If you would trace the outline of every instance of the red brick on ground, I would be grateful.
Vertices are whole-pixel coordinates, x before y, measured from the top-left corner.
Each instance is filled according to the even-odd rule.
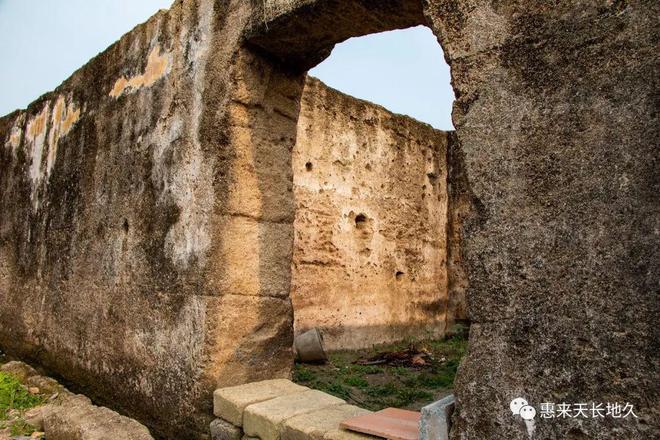
[[[352,418],[341,423],[342,428],[358,432],[377,436],[391,440],[419,440],[419,424],[421,416],[419,412],[410,411],[393,408],[388,408],[378,412]]]

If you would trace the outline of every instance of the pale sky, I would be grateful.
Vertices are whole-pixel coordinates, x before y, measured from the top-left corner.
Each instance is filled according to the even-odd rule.
[[[19,108],[24,108],[35,99],[56,87],[76,70],[138,24],[145,21],[159,9],[169,7],[173,0],[0,0],[0,116]],[[327,84],[348,94],[380,104],[395,112],[409,115],[441,129],[451,129],[451,109],[453,98],[448,67],[444,61],[442,50],[429,29],[419,27],[410,29],[354,38],[338,45],[329,58],[310,72]]]
[[[309,72],[330,86],[353,96],[380,104],[394,112],[406,114],[440,129],[448,130],[452,129],[451,112],[454,96],[450,81],[450,70],[444,59],[442,48],[429,28],[421,26],[413,28],[370,35],[351,39],[336,46],[330,57]]]

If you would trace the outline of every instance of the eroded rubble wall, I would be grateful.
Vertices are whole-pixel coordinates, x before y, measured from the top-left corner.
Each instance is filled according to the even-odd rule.
[[[294,212],[291,161],[305,70],[326,57],[333,44],[348,37],[427,23],[443,43],[457,97],[453,116],[459,148],[451,155],[461,161],[460,200],[470,205],[460,214],[461,260],[469,280],[470,350],[457,376],[453,439],[528,439],[527,426],[509,412],[509,401],[521,396],[532,402],[627,402],[633,404],[638,418],[536,420],[533,439],[642,439],[658,437],[657,286],[660,270],[657,93],[659,4],[653,1],[560,0],[553,2],[466,0],[327,1],[323,0],[178,0],[172,8],[132,31],[56,89],[21,111],[0,119],[0,345],[11,352],[45,365],[173,438],[187,438],[205,428],[194,415],[210,414],[211,392],[214,386],[288,375],[291,359],[290,271]],[[250,203],[242,204],[240,194],[249,194]]]
[[[658,437],[658,369],[657,296],[660,273],[658,221],[660,213],[658,167],[657,71],[660,65],[657,49],[659,3],[646,1],[545,1],[429,1],[426,13],[442,44],[452,69],[452,80],[457,99],[452,116],[461,148],[453,158],[463,168],[468,186],[461,199],[473,202],[472,215],[463,216],[461,249],[468,280],[468,313],[472,323],[468,353],[459,370],[455,390],[457,400],[452,439],[640,439]],[[508,403],[517,396],[527,399],[540,412],[542,403],[588,404],[629,403],[639,410],[638,417],[537,418],[531,428],[508,411]]]
[[[293,202],[280,208],[278,219],[244,202],[245,187],[259,195],[254,160],[255,143],[238,141],[242,132],[241,105],[229,106],[229,96],[239,82],[232,70],[251,6],[244,2],[229,3],[210,0],[182,0],[133,30],[59,86],[24,109],[0,119],[0,347],[9,353],[44,366],[104,404],[120,410],[147,424],[156,435],[186,439],[207,432],[214,387],[289,375],[292,364],[292,320],[289,291],[293,212]],[[289,152],[295,138],[296,93],[289,104],[292,116],[268,119],[294,133],[282,143]],[[285,154],[279,175],[290,185],[290,165]]]
[[[393,114],[379,106],[347,96],[328,87],[318,80],[309,77],[305,85],[299,118],[297,142],[293,152],[294,192],[296,204],[291,294],[296,334],[316,327],[321,328],[327,349],[365,348],[376,344],[411,338],[438,337],[444,333],[447,302],[446,248],[447,220],[447,134],[410,118]]]

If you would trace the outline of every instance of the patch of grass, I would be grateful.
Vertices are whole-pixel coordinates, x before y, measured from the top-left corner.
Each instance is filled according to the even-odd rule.
[[[310,369],[306,368],[303,366],[297,365],[294,371],[294,381],[299,383],[310,382],[316,380],[316,373]]]
[[[351,365],[351,370],[353,373],[365,375],[370,375],[381,374],[385,371],[382,367],[361,365],[353,364],[355,365]]]
[[[30,435],[36,431],[36,428],[24,420],[20,418],[10,423],[10,435],[15,436],[26,436]]]
[[[409,388],[402,388],[397,391],[397,403],[396,407],[404,407],[408,406],[413,403],[420,400],[427,400],[430,404],[433,400],[433,395],[431,392],[419,389]]]
[[[350,390],[344,386],[338,383],[334,382],[321,387],[320,389],[325,392],[345,400],[348,400],[350,397]]]
[[[410,376],[411,372],[412,371],[408,368],[404,367],[391,367],[391,372],[395,375],[400,378],[404,378]]]
[[[378,410],[388,407],[397,407],[417,410],[451,392],[458,366],[467,349],[467,332],[459,331],[449,338],[419,342],[404,341],[386,346],[375,347],[370,350],[346,351],[330,353],[328,363],[321,365],[297,365],[294,374],[294,381],[303,385],[329,393],[370,410]],[[401,351],[412,345],[425,349],[430,353],[433,360],[423,368],[382,365],[358,365],[355,361],[371,357],[382,351]]]
[[[11,436],[31,435],[36,429],[20,417],[23,411],[39,405],[44,402],[41,396],[30,394],[17,379],[6,373],[0,372],[0,428],[9,428]],[[10,411],[19,413],[10,415]]]
[[[365,388],[369,386],[369,382],[364,378],[360,376],[352,375],[354,376],[349,376],[345,378],[344,379],[344,383],[347,385],[359,388]]]
[[[23,410],[31,408],[41,404],[43,400],[41,396],[36,396],[29,393],[16,378],[6,373],[0,372],[0,420],[6,420],[8,411],[13,409],[16,410]]]
[[[388,397],[397,394],[397,387],[391,383],[386,385],[373,386],[366,390],[366,395],[373,397]]]

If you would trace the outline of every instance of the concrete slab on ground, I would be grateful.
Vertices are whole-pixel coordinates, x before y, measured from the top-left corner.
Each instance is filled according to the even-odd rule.
[[[343,400],[317,390],[310,390],[301,393],[297,393],[279,397],[249,406],[244,410],[243,427],[245,434],[258,437],[262,440],[280,440],[284,421],[299,415],[338,405],[345,404]]]
[[[340,430],[340,423],[345,420],[357,416],[371,413],[370,411],[351,405],[336,405],[316,411],[299,415],[286,420],[283,425],[282,432],[282,438],[289,440],[324,440],[326,435],[333,431]],[[346,431],[347,435],[354,435],[356,440],[360,438],[359,434],[354,434]]]
[[[250,405],[286,395],[303,392],[309,389],[284,379],[276,379],[245,384],[237,386],[219,389],[214,392],[214,415],[234,425],[239,427],[243,426],[243,417],[244,409]]]

